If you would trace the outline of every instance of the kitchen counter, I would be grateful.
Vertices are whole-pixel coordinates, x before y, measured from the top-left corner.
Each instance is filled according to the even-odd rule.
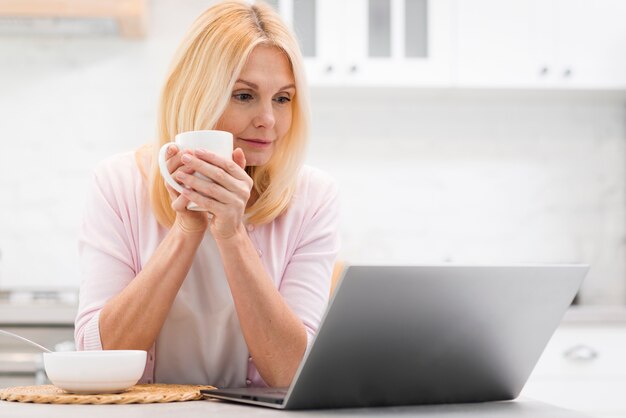
[[[0,323],[2,326],[23,325],[60,326],[58,325],[74,327],[74,319],[76,315],[77,306],[68,304],[66,305],[54,303],[22,304],[18,304],[0,303]]]
[[[340,416],[347,417],[360,417],[364,416],[381,417],[419,417],[462,418],[475,417],[566,418],[587,417],[585,415],[528,399],[515,400],[517,401],[473,404],[368,408],[301,411],[280,411],[267,408],[233,404],[219,401],[199,401],[178,403],[134,405],[62,405],[34,404],[0,401],[0,416],[15,418],[82,418],[86,417],[95,418],[115,417],[120,418],[133,417],[162,418],[169,417],[204,418],[212,416],[240,418],[238,417],[279,417],[284,418],[305,416],[310,417]]]
[[[619,324],[626,324],[626,307],[619,305],[579,305],[570,307],[566,312],[561,323],[563,325],[595,325],[600,324],[604,325]]]
[[[48,348],[56,350],[74,350],[74,319],[76,315],[78,294],[76,289],[0,289],[0,329],[12,332],[37,342]],[[20,341],[0,334],[0,387],[17,386],[24,386],[47,383],[40,351]]]
[[[0,290],[0,326],[69,326],[73,327],[78,305],[78,289],[57,290],[49,289],[47,290]]]

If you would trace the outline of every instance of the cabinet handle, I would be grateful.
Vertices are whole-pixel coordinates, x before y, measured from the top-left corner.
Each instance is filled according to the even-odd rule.
[[[540,70],[540,72],[539,72],[541,76],[546,76],[549,72],[549,68],[547,66],[543,66]]]
[[[596,350],[591,347],[584,345],[577,345],[566,350],[563,355],[566,359],[577,362],[588,362],[592,361],[597,358],[598,358],[599,354]]]
[[[565,78],[569,78],[572,74],[572,69],[570,68],[566,68],[563,73],[563,75]]]
[[[358,72],[358,66],[355,64],[354,64],[350,66],[349,71],[350,73],[354,73],[353,74]]]
[[[334,69],[332,65],[328,65],[325,69],[325,72],[329,74],[333,72]]]

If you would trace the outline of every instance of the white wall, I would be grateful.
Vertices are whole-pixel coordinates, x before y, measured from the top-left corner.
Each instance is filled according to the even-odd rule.
[[[620,303],[624,302],[625,274],[624,232],[626,117],[623,96],[606,94],[576,93],[375,90],[316,92],[314,104],[316,125],[310,161],[332,172],[343,187],[345,255],[346,259],[367,262],[550,263],[587,262],[593,267],[584,286],[583,303]]]
[[[606,93],[473,91],[435,91],[392,89],[320,89],[313,91],[314,127],[308,162],[332,172],[342,188],[344,248],[341,257],[352,262],[471,263],[584,262],[593,264],[582,297],[584,303],[623,303],[626,298],[625,254],[624,250],[626,114],[623,95]],[[176,44],[193,18],[206,6],[206,2],[186,1],[184,10],[175,0],[152,1],[150,38],[142,42],[100,37],[62,38],[0,37],[0,198],[0,287],[37,286],[74,286],[78,285],[76,242],[84,194],[91,168],[105,156],[136,147],[154,136],[155,110],[160,84]]]

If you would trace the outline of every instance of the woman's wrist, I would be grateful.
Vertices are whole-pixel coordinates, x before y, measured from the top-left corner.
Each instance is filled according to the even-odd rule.
[[[200,241],[203,239],[206,229],[197,228],[193,228],[186,225],[178,219],[177,219],[172,226],[172,231],[173,233],[186,239],[196,239]]]
[[[221,246],[239,246],[242,242],[242,240],[247,239],[248,235],[247,231],[244,224],[240,223],[233,234],[228,236],[220,236],[214,235],[214,238],[217,244]]]

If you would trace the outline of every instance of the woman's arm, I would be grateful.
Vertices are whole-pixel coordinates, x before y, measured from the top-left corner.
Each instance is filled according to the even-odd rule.
[[[285,301],[266,272],[258,255],[243,225],[241,225],[236,234],[229,238],[216,241],[221,255],[243,334],[251,355],[260,374],[268,385],[276,387],[285,387],[289,386],[301,361],[307,346],[307,334],[302,322],[287,305]]]
[[[224,160],[214,155],[196,152],[195,157],[182,159],[188,166],[212,179],[216,183],[210,183],[192,176],[179,176],[178,179],[190,187],[182,193],[200,206],[209,209],[214,215],[211,224],[211,230],[219,249],[235,305],[243,335],[256,367],[264,381],[271,386],[289,386],[306,350],[309,332],[314,333],[327,301],[330,282],[330,272],[336,252],[336,202],[334,190],[327,196],[317,196],[325,199],[327,206],[314,208],[319,210],[311,220],[305,237],[288,263],[280,288],[290,296],[283,296],[268,275],[242,222],[242,216],[252,183],[241,167],[245,167],[245,158],[236,150],[233,156],[235,163]],[[321,202],[309,202],[315,206]]]
[[[227,161],[216,155],[199,150],[181,159],[190,170],[199,172],[212,179],[213,183],[179,172],[176,178],[190,188],[184,190],[182,195],[213,213],[210,228],[219,249],[235,305],[244,338],[260,374],[269,386],[289,386],[305,351],[307,343],[306,331],[302,322],[289,308],[267,274],[243,224],[243,213],[250,197],[252,181],[243,169],[245,165],[245,155],[238,149],[233,152],[233,161]]]
[[[100,336],[103,349],[136,349],[149,350],[157,338],[178,291],[184,280],[191,266],[196,251],[203,237],[203,232],[186,232],[175,223],[142,270],[123,290],[105,304],[100,314],[99,322]]]
[[[148,350],[154,344],[178,292],[190,269],[196,252],[202,240],[208,224],[208,219],[206,213],[191,212],[186,209],[187,200],[168,187],[172,200],[172,205],[177,214],[174,224],[147,263],[132,281],[104,305],[99,316],[99,330],[102,349],[141,349]],[[184,152],[180,152],[173,144],[168,150],[167,162],[170,172],[189,171],[182,165],[181,158]]]

